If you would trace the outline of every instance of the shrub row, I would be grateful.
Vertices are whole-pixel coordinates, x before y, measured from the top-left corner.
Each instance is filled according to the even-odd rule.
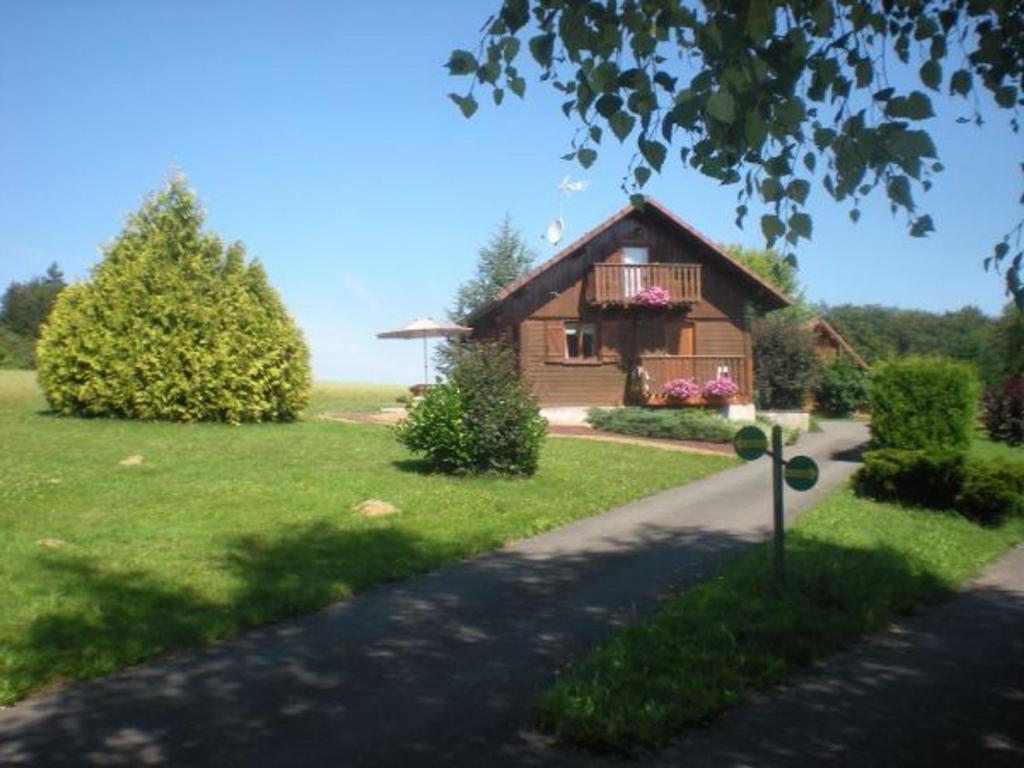
[[[976,458],[954,449],[912,450],[883,449],[866,452],[864,466],[853,476],[854,487],[858,494],[880,500],[898,501],[938,509],[953,509],[970,518],[985,523],[995,523],[1005,516],[1024,513],[1024,462],[1010,462],[997,458]]]
[[[692,440],[723,443],[731,441],[737,429],[736,424],[714,413],[694,408],[667,408],[651,409],[639,407],[626,407],[613,409],[593,409],[588,412],[587,419],[592,426],[598,429],[634,436],[684,440]]]

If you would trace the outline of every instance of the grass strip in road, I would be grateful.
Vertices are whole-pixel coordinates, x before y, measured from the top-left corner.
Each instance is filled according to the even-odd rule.
[[[820,505],[797,521],[788,536],[788,580],[783,591],[773,586],[771,548],[766,544],[740,557],[714,578],[664,602],[654,614],[629,625],[562,678],[537,703],[539,723],[565,741],[591,750],[630,753],[660,747],[689,727],[701,725],[754,692],[781,683],[799,669],[850,644],[854,640],[951,593],[1007,549],[1024,539],[1024,519],[1012,519],[997,528],[982,528],[957,515],[863,500],[844,487],[830,494]]]

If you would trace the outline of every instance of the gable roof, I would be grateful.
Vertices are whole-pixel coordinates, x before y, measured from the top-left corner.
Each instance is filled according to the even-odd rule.
[[[870,367],[863,358],[859,355],[839,332],[820,315],[812,321],[813,328],[817,331],[821,332],[833,339],[842,350],[849,355],[856,365],[865,371]]]
[[[652,211],[677,230],[695,239],[707,247],[711,253],[737,272],[746,280],[769,295],[780,307],[791,306],[792,300],[748,267],[727,253],[712,241],[673,213],[665,206],[653,198],[646,198],[642,213]],[[504,288],[491,302],[472,313],[465,321],[469,326],[488,313],[510,296],[603,233],[638,210],[629,204],[575,240],[548,260]]]

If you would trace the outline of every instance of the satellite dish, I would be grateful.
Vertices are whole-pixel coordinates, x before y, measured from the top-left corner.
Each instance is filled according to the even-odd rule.
[[[563,233],[563,220],[560,218],[553,221],[548,227],[544,236],[551,245],[556,245],[561,241]]]

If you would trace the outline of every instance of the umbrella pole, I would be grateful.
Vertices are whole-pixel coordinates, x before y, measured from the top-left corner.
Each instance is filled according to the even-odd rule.
[[[422,338],[423,347],[424,367],[424,383],[425,387],[429,386],[428,363],[427,338],[425,333]]]

